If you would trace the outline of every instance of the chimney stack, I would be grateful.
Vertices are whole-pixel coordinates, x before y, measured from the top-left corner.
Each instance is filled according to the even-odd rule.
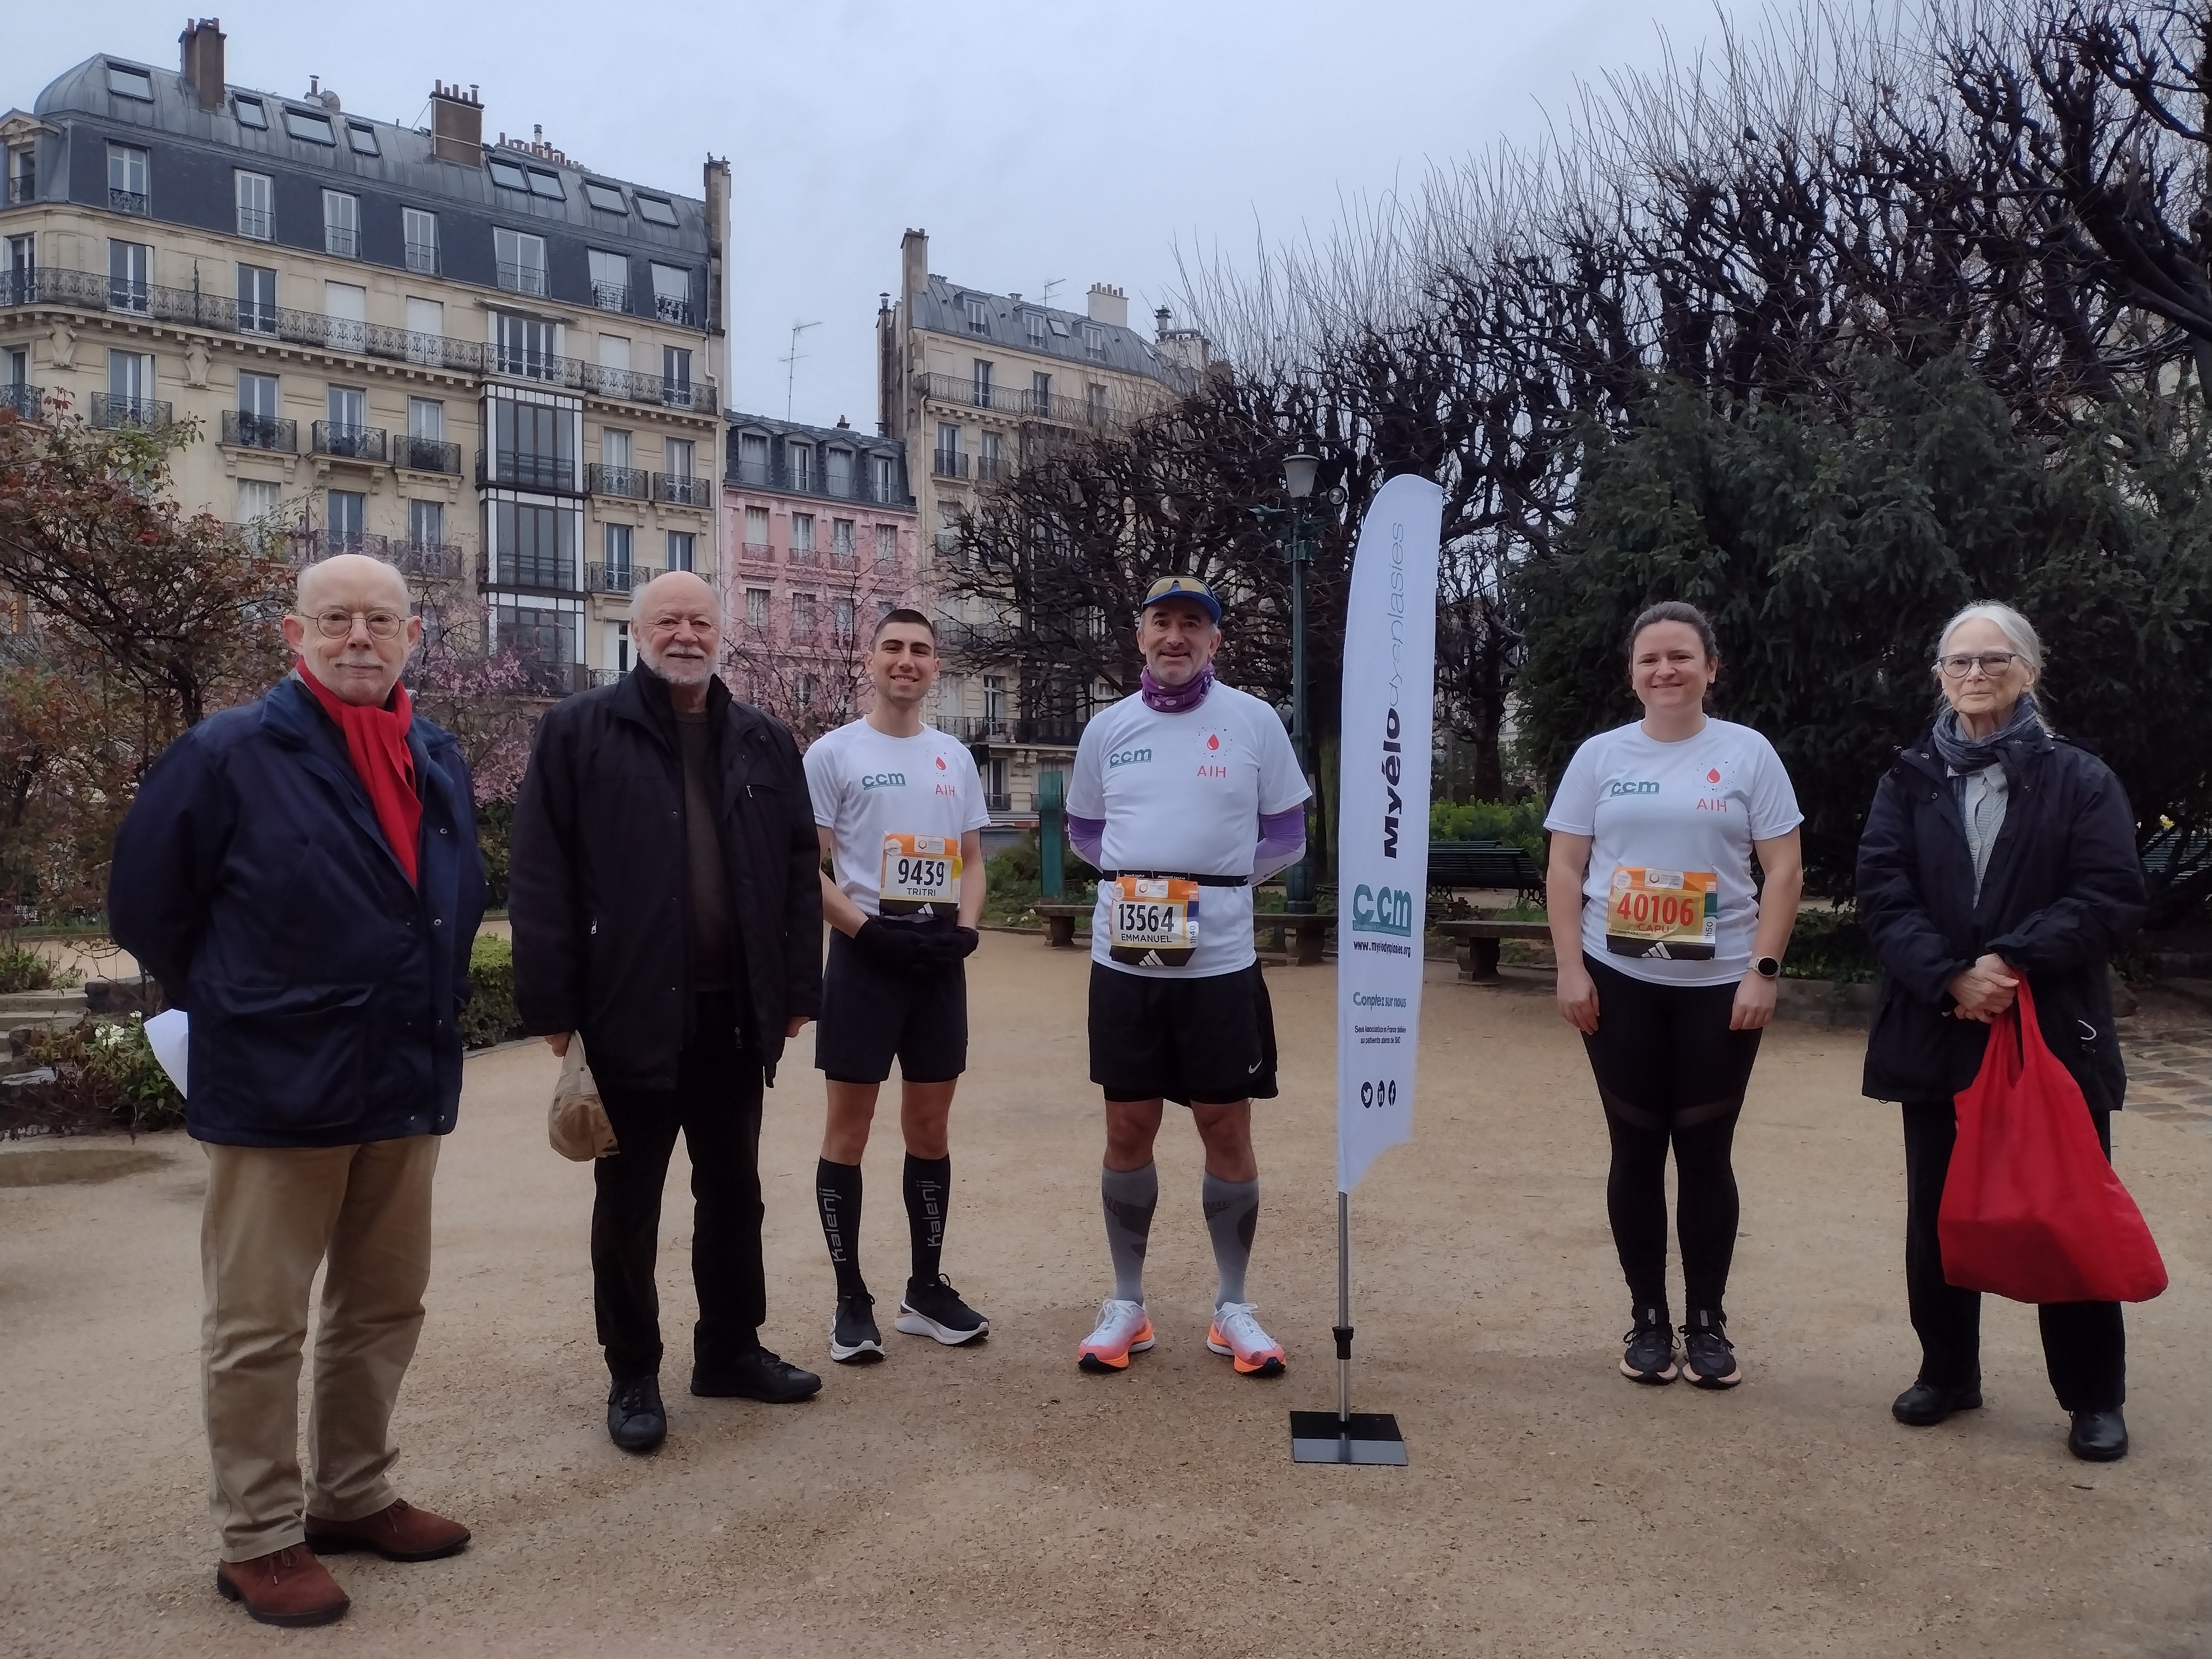
[[[1125,290],[1108,284],[1094,283],[1089,291],[1087,313],[1091,320],[1126,328],[1127,325],[1127,303]]]
[[[436,82],[430,98],[434,154],[439,158],[472,167],[482,164],[483,106],[473,83],[464,94],[458,82],[450,86]]]
[[[905,295],[911,296],[926,289],[927,283],[928,241],[926,229],[909,228],[904,234],[902,243],[902,290]]]
[[[200,107],[210,112],[221,107],[226,88],[225,40],[219,19],[205,18],[188,22],[180,37],[180,78],[194,88]]]

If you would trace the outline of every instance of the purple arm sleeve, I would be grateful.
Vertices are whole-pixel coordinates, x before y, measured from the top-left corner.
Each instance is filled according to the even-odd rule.
[[[1303,855],[1305,845],[1305,805],[1302,804],[1279,813],[1262,815],[1260,820],[1260,836],[1255,855],[1254,880],[1255,884],[1294,863]]]
[[[1105,823],[1103,818],[1088,818],[1070,812],[1065,817],[1068,837],[1075,851],[1086,862],[1096,867],[1099,866],[1103,837]]]

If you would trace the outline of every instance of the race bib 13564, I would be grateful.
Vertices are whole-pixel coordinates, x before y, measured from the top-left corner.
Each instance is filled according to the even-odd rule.
[[[1104,884],[1107,897],[1109,957],[1118,963],[1146,967],[1176,967],[1187,964],[1196,949],[1199,935],[1199,883],[1184,878],[1123,876]]]

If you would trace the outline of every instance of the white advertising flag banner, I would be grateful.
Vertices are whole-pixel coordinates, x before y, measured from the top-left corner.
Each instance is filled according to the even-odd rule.
[[[1365,515],[1357,547],[1344,641],[1338,858],[1339,1128],[1338,1189],[1348,1194],[1382,1151],[1411,1139],[1423,970],[1431,757],[1436,598],[1443,491],[1431,481],[1404,474],[1384,483]]]

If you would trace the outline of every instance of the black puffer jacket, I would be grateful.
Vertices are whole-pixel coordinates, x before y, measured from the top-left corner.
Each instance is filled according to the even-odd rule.
[[[1856,876],[1857,909],[1884,969],[1865,1061],[1863,1093],[1884,1100],[1941,1100],[1968,1086],[1978,1071],[1992,1027],[1950,1017],[1949,981],[1989,951],[2028,975],[2045,1041],[2078,1080],[2093,1109],[2119,1109],[2126,1078],[2112,1021],[2108,958],[2142,919],[2146,891],[2130,803],[2112,769],[2086,750],[2039,732],[2002,745],[2008,786],[2006,814],[1976,902],[1972,861],[1954,788],[1929,733],[1904,751],[1879,785],[1860,843]]]
[[[616,684],[563,699],[541,718],[515,811],[509,884],[516,999],[525,1027],[534,1035],[581,1031],[596,1080],[621,1089],[672,1089],[693,1021],[688,943],[688,865],[681,757],[667,682],[641,668]],[[772,1081],[789,1018],[819,1015],[822,953],[818,844],[803,767],[790,732],[766,714],[732,698],[718,678],[709,684],[708,706],[719,786],[720,838],[746,983],[746,1032]]]

